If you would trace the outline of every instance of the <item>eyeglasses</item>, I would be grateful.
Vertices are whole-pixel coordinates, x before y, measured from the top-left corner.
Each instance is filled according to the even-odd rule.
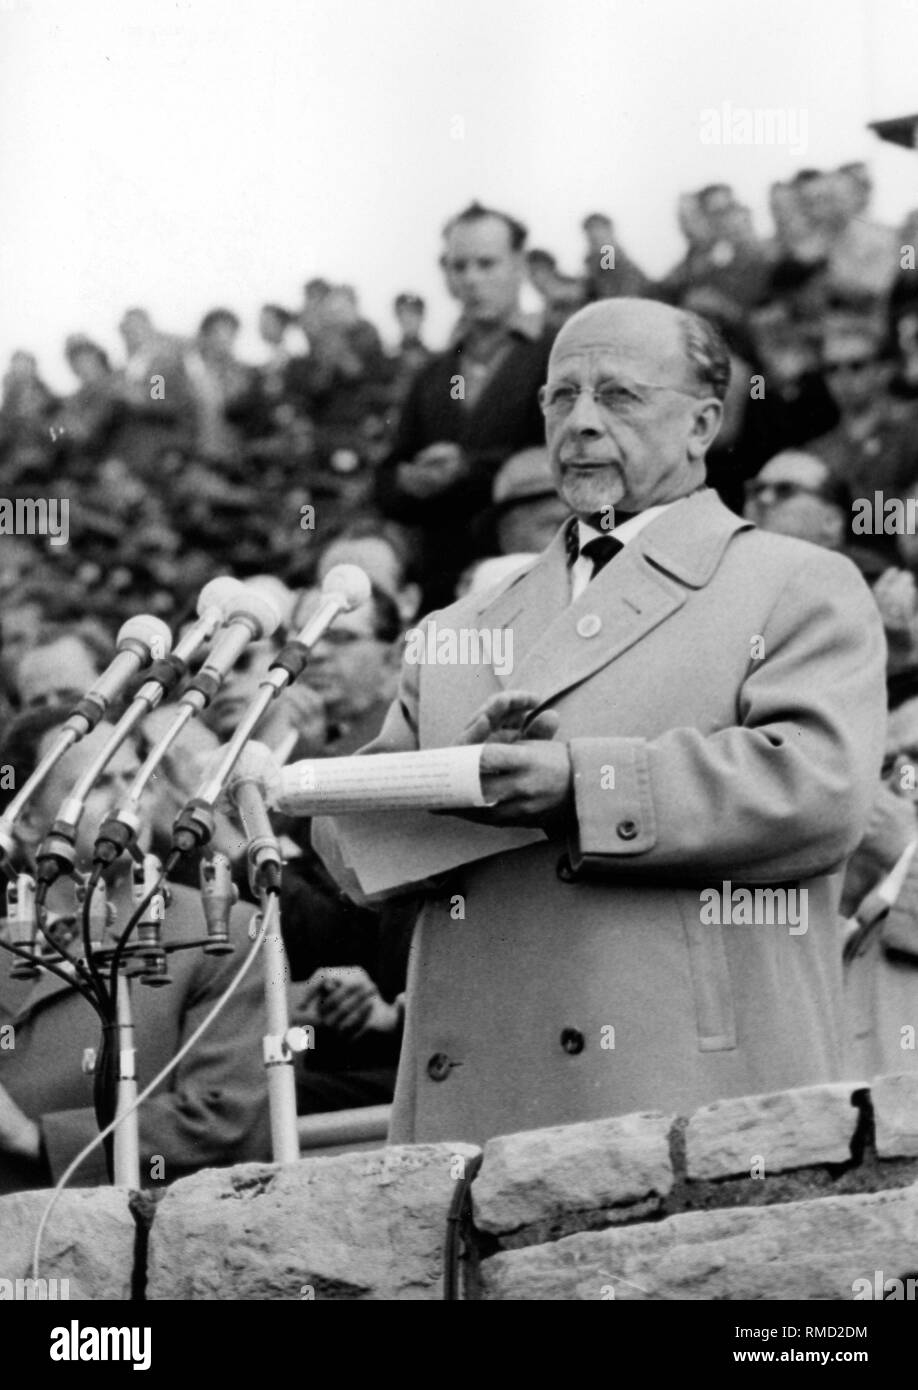
[[[693,399],[701,400],[705,397],[668,384],[636,383],[632,386],[607,381],[594,388],[586,386],[578,387],[571,384],[543,385],[539,392],[539,404],[545,416],[566,416],[572,413],[581,395],[586,392],[604,413],[617,416],[638,412],[648,404],[640,392],[667,391]]]
[[[858,373],[873,365],[878,360],[872,356],[844,361],[834,362],[826,362],[823,366],[823,373],[828,376],[836,375],[846,372]]]
[[[823,489],[816,487],[809,487],[789,480],[773,482],[754,480],[745,485],[745,495],[748,500],[759,500],[767,493],[773,493],[775,501],[782,502],[799,495],[809,495],[817,497],[824,497]]]

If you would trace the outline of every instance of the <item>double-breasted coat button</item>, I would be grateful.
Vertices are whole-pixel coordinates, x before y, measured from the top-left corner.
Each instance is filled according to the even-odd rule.
[[[445,1053],[437,1053],[432,1055],[428,1061],[426,1069],[430,1079],[437,1082],[446,1080],[454,1063]]]
[[[560,1040],[563,1050],[570,1055],[576,1055],[583,1051],[585,1044],[584,1036],[579,1030],[572,1028],[566,1028],[562,1031]]]
[[[636,822],[632,820],[623,820],[616,826],[616,832],[619,838],[623,840],[633,840],[638,834],[638,826]]]
[[[577,620],[576,629],[578,635],[584,638],[590,638],[596,636],[600,631],[602,627],[602,620],[598,614],[585,614]]]

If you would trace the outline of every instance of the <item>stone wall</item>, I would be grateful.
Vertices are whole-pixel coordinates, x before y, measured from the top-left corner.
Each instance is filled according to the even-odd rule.
[[[52,1214],[44,1241],[43,1276],[69,1279],[71,1299],[440,1299],[454,1269],[456,1294],[467,1299],[839,1299],[880,1296],[918,1277],[918,1076],[902,1075],[718,1102],[684,1117],[645,1113],[492,1139],[482,1150],[461,1142],[408,1146],[306,1159],[286,1167],[256,1164],[202,1172],[153,1197],[104,1189],[66,1192]],[[0,1197],[0,1282],[29,1275],[31,1247],[46,1193]]]

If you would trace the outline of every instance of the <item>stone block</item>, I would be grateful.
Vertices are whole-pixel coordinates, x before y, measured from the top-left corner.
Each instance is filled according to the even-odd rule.
[[[781,1171],[825,1163],[842,1163],[851,1159],[850,1145],[860,1116],[851,1099],[859,1083],[848,1082],[722,1100],[696,1110],[689,1119],[686,1131],[687,1176],[691,1179],[713,1179],[731,1176],[758,1176],[750,1170],[756,1159],[760,1160],[766,1176]]]
[[[74,1300],[125,1301],[130,1298],[135,1246],[136,1228],[125,1190],[110,1188],[65,1189],[56,1202],[43,1234],[40,1254],[39,1279],[48,1280],[47,1296]],[[31,1278],[33,1246],[37,1228],[51,1196],[50,1189],[14,1193],[0,1197],[0,1298],[36,1297],[41,1285],[28,1289],[15,1281]]]
[[[658,1113],[638,1113],[627,1116],[535,1130],[491,1139],[485,1144],[483,1165],[473,1184],[474,1221],[480,1230],[499,1235],[580,1212],[597,1211],[624,1204],[663,1198],[672,1188],[673,1178],[668,1139],[673,1119]]]
[[[469,1144],[442,1143],[381,1149],[332,1157],[307,1159],[285,1166],[258,1164],[207,1170],[174,1183],[158,1206],[150,1235],[147,1296],[151,1300],[434,1300],[442,1297],[443,1253],[451,1201],[468,1163],[481,1152]]]
[[[890,1279],[914,1275],[918,1266],[918,1186],[756,1208],[746,1207],[680,1214],[661,1222],[574,1234],[556,1242],[499,1253],[481,1263],[482,1295],[487,1300],[639,1301],[647,1300],[852,1300]]]

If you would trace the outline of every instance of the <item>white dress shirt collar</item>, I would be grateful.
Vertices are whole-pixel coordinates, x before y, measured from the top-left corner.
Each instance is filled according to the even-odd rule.
[[[579,546],[581,553],[585,544],[597,537],[612,535],[624,545],[628,544],[653,519],[667,510],[673,502],[652,506],[633,516],[610,530],[600,530],[579,519],[577,523]],[[571,568],[572,601],[577,599],[587,586],[593,576],[593,563],[591,559],[580,554]]]

